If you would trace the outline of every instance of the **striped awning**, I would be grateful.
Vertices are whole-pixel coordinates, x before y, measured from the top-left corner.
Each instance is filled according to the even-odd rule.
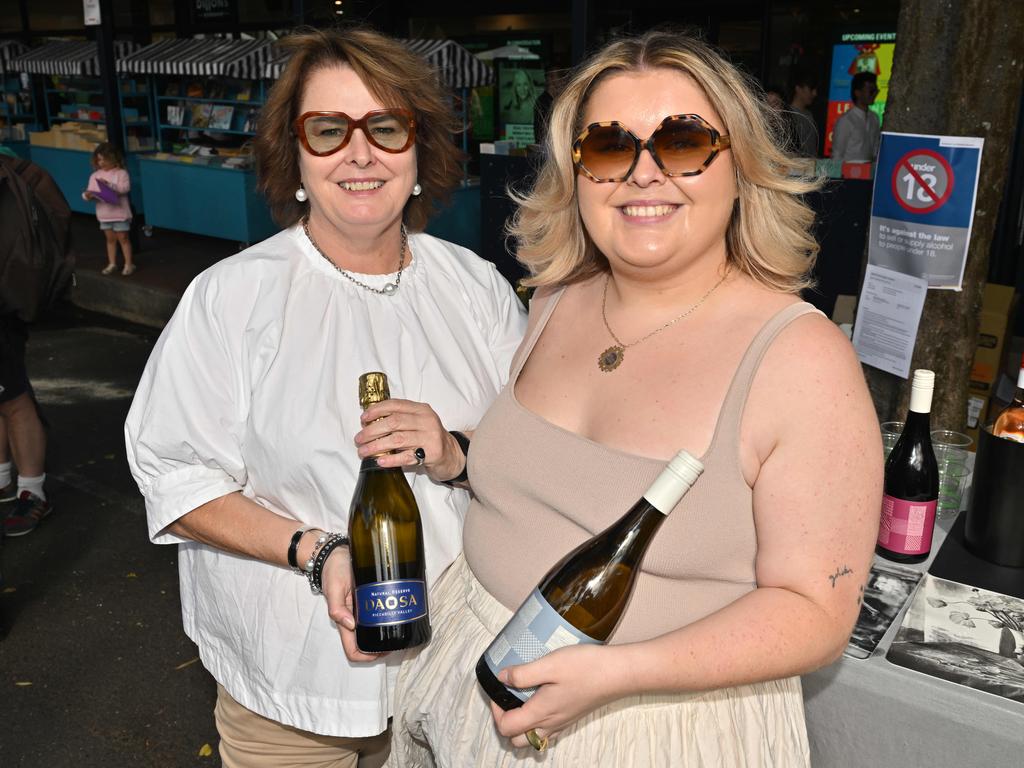
[[[494,79],[492,68],[478,59],[466,49],[451,40],[406,39],[401,41],[412,50],[426,59],[428,63],[438,71],[444,84],[453,89],[475,87],[492,83]],[[287,64],[288,54],[279,55],[268,63],[264,70],[264,77],[268,79],[278,79]]]
[[[12,60],[23,55],[29,50],[27,46],[17,41],[11,40],[0,40],[0,72],[17,71],[11,67]]]
[[[263,70],[273,56],[272,40],[241,40],[218,38],[197,39],[166,39],[155,42],[119,59],[117,65],[118,72],[143,74],[209,76],[221,76],[245,79],[257,79],[263,76]]]
[[[27,72],[34,74],[96,77],[100,75],[100,66],[96,42],[89,41],[54,41],[33,49],[11,60],[8,65],[11,71]],[[136,49],[137,45],[129,41],[114,41],[115,60]]]

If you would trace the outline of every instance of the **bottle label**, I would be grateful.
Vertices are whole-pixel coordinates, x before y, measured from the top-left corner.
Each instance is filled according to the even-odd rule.
[[[924,554],[930,550],[937,503],[935,500],[923,502],[914,502],[884,495],[879,533],[877,543],[886,549],[897,554],[912,555]]]
[[[600,642],[581,632],[558,614],[542,595],[539,589],[534,589],[507,624],[487,649],[484,655],[487,666],[496,677],[506,667],[529,663],[559,648],[579,644],[600,644]],[[519,689],[508,687],[509,692],[525,702],[536,692],[536,688]]]
[[[427,615],[427,606],[424,581],[420,580],[395,580],[383,582],[372,582],[355,588],[356,623],[366,627],[402,624],[414,621]]]

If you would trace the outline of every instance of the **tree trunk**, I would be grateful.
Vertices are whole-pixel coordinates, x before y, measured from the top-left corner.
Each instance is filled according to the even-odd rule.
[[[937,372],[932,411],[932,425],[962,431],[966,423],[967,386],[975,348],[982,291],[988,272],[989,254],[1009,166],[1024,69],[1024,3],[1001,0],[901,0],[893,69],[887,100],[884,129],[891,132],[980,137],[985,138],[973,226],[961,291],[928,290],[912,361],[912,368],[927,368]],[[902,418],[909,402],[909,381],[868,366],[863,366],[880,420]]]

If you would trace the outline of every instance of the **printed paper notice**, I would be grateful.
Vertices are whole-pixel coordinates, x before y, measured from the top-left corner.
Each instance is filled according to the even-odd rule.
[[[907,379],[909,375],[912,355],[928,286],[928,280],[869,264],[867,267],[854,327],[853,344],[860,360],[864,363]]]

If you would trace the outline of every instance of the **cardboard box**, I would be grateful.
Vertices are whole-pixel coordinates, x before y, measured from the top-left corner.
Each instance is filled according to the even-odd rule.
[[[990,400],[1003,368],[1010,324],[1015,314],[1017,298],[1013,287],[986,283],[979,320],[978,337],[968,387],[967,433],[977,443],[979,427],[987,423],[989,416]]]

